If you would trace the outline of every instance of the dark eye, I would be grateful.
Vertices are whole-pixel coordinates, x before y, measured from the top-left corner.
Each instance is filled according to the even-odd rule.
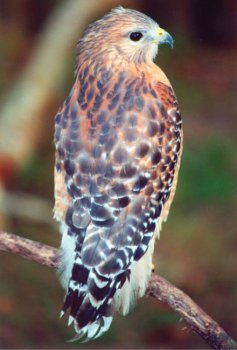
[[[144,35],[140,32],[132,32],[130,35],[130,39],[133,41],[139,41],[143,36]]]

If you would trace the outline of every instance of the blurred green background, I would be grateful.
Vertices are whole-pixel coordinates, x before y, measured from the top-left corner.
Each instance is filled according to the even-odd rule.
[[[168,221],[163,227],[161,238],[156,247],[156,271],[186,292],[234,338],[237,333],[237,273],[236,250],[237,245],[236,226],[237,127],[237,0],[179,0],[136,1],[82,0],[0,0],[0,219],[1,229],[58,247],[60,240],[57,224],[52,221],[54,149],[53,144],[53,118],[68,93],[73,82],[74,58],[74,47],[85,26],[111,8],[119,4],[140,10],[151,16],[175,38],[174,50],[164,46],[160,49],[157,62],[166,73],[176,91],[183,117],[184,133],[184,148],[177,191]],[[64,342],[72,337],[74,331],[68,328],[65,320],[58,320],[63,298],[63,291],[53,270],[5,253],[0,253],[0,348],[168,348],[207,348],[206,344],[187,327],[172,310],[149,297],[143,298],[127,317],[116,316],[109,332],[99,339],[88,344],[70,343]],[[39,71],[40,75],[28,74],[31,64]],[[39,55],[43,61],[44,54],[52,59],[41,65]],[[44,96],[37,90],[31,94],[34,89],[40,87],[48,93]],[[47,77],[50,83],[44,87],[44,81]],[[56,65],[60,65],[57,72],[53,75]],[[72,11],[73,6],[78,7],[78,12]]]

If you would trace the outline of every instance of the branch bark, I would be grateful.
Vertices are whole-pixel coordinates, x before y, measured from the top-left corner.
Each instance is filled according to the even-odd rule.
[[[152,274],[146,294],[155,298],[166,304],[181,316],[188,326],[214,349],[237,349],[237,343],[206,313],[186,294],[159,275]],[[3,251],[22,256],[27,259],[49,267],[57,268],[59,250],[45,244],[20,237],[16,235],[0,231],[0,251]]]

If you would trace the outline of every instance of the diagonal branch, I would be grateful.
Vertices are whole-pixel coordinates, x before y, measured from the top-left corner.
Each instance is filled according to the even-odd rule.
[[[178,313],[191,329],[210,345],[211,348],[216,349],[237,349],[237,343],[221,328],[219,324],[215,321],[196,304],[189,296],[162,277],[158,275],[153,275],[150,280],[149,286],[147,292],[147,294],[154,297],[167,305],[176,312]]]
[[[30,240],[17,235],[0,231],[0,251],[8,252],[17,255],[21,256],[27,259],[38,263],[46,266],[56,268],[57,266],[57,258],[59,250],[58,249],[39,242]]]
[[[148,287],[147,294],[155,298],[168,305],[172,309],[180,315],[187,325],[214,349],[237,349],[237,343],[208,315],[186,294],[162,277],[154,274],[151,278]],[[0,231],[0,251],[3,251],[22,256],[27,259],[49,267],[56,268],[58,258],[59,250],[45,244],[20,237],[16,235]]]

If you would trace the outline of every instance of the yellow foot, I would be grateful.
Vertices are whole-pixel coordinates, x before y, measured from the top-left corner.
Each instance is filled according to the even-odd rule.
[[[156,271],[155,270],[155,265],[154,264],[150,264],[149,266],[152,272]]]

